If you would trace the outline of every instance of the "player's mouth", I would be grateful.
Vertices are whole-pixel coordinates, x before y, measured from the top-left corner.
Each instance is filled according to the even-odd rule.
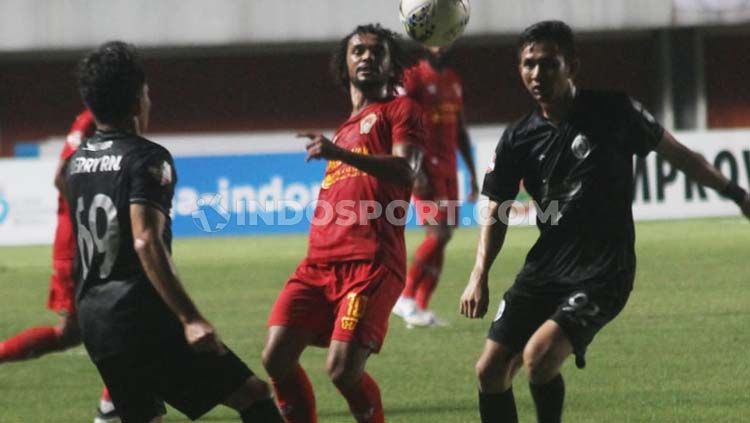
[[[357,69],[357,74],[361,76],[368,77],[373,76],[377,74],[377,68],[373,66],[362,66],[358,68]]]

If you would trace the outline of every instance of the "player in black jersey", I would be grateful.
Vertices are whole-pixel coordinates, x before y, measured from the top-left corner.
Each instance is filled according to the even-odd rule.
[[[476,367],[480,386],[479,403],[483,422],[518,422],[511,381],[522,364],[527,368],[539,423],[561,422],[565,386],[559,370],[566,358],[575,354],[577,367],[584,368],[586,348],[599,330],[622,310],[631,290],[635,273],[634,230],[632,211],[633,187],[633,155],[645,156],[653,150],[698,183],[712,188],[735,200],[745,216],[750,217],[750,199],[747,192],[723,176],[699,155],[679,143],[667,132],[637,103],[624,94],[576,89],[572,82],[578,66],[572,30],[560,21],[544,21],[527,28],[519,39],[519,72],[524,84],[537,104],[537,109],[506,129],[497,147],[495,157],[485,177],[483,191],[490,199],[489,214],[493,218],[482,227],[475,265],[460,301],[460,312],[470,318],[482,318],[487,311],[489,298],[488,273],[503,244],[507,228],[508,205],[517,195],[521,180],[539,207],[537,222],[540,233],[512,287],[505,293]]]
[[[140,136],[148,124],[150,103],[144,71],[132,46],[119,42],[109,42],[87,55],[79,65],[79,81],[82,98],[95,117],[98,132],[82,144],[70,161],[66,177],[66,194],[71,208],[77,243],[77,306],[83,341],[111,394],[114,403],[124,423],[160,422],[160,398],[195,420],[220,403],[239,411],[243,422],[278,422],[282,421],[266,383],[257,378],[240,359],[221,342],[214,328],[200,313],[182,286],[171,259],[170,209],[176,178],[173,160],[166,149]]]

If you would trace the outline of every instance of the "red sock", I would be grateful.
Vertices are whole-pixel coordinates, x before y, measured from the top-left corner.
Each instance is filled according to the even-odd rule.
[[[107,401],[111,402],[112,401],[107,387],[105,386],[104,386],[101,394],[101,398],[99,398],[103,401]]]
[[[344,389],[338,388],[340,392],[345,398],[354,417],[360,423],[385,423],[384,414],[379,387],[369,374],[365,372],[358,382],[352,386]]]
[[[296,371],[280,381],[271,378],[271,384],[273,388],[279,408],[283,417],[287,423],[317,423],[316,408],[315,400],[312,386],[303,368],[298,364]]]
[[[440,250],[438,237],[432,233],[428,233],[425,238],[417,249],[411,264],[408,270],[406,284],[402,294],[405,297],[414,298],[418,289],[419,284],[421,284],[424,276],[424,268],[433,258],[436,251]]]
[[[417,308],[421,310],[425,310],[427,309],[432,295],[437,287],[443,264],[444,253],[444,249],[440,248],[435,254],[432,261],[426,268],[420,284],[418,285],[415,297]]]
[[[3,342],[0,342],[0,362],[5,361],[14,361],[28,359],[37,357],[46,353],[60,350],[64,347],[61,342],[61,333],[59,329],[55,327],[47,326],[49,327],[36,327],[28,329],[17,334]]]

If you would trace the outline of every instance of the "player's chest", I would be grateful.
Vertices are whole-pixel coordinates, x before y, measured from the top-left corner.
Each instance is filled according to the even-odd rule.
[[[361,118],[348,122],[337,131],[332,140],[337,146],[356,153],[365,154],[387,154],[391,152],[392,142],[388,125],[383,118],[382,114],[378,112],[365,113]]]

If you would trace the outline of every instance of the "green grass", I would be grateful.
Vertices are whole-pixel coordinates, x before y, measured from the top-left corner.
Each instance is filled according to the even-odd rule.
[[[589,350],[587,370],[581,371],[566,363],[567,402],[565,416],[566,422],[696,422],[719,423],[750,421],[750,256],[750,225],[736,218],[669,222],[653,222],[638,224],[639,267],[635,290],[624,312],[599,335]],[[409,331],[394,317],[383,352],[370,360],[369,369],[381,386],[389,422],[478,422],[473,365],[482,347],[490,319],[468,322],[457,315],[457,302],[473,262],[477,233],[475,229],[461,229],[450,245],[443,279],[432,304],[438,313],[452,323],[448,328]],[[278,291],[305,251],[305,236],[178,240],[175,244],[175,259],[186,284],[204,313],[215,323],[226,342],[254,369],[263,375],[259,359],[266,332],[265,320]],[[100,388],[97,373],[81,347],[29,362],[0,365],[0,422],[90,422]],[[7,336],[30,325],[55,322],[56,317],[45,309],[50,247],[0,248],[0,336]],[[346,405],[325,377],[323,349],[310,348],[302,358],[314,385],[321,422],[351,422]],[[533,228],[512,228],[502,255],[492,271],[492,317],[500,296],[522,264],[523,258],[537,234]],[[514,384],[521,422],[534,422],[533,409],[522,371]],[[239,422],[233,411],[220,407],[203,419],[215,422]],[[421,232],[409,232],[408,239],[411,251],[422,236]],[[171,409],[165,422],[187,421]]]

